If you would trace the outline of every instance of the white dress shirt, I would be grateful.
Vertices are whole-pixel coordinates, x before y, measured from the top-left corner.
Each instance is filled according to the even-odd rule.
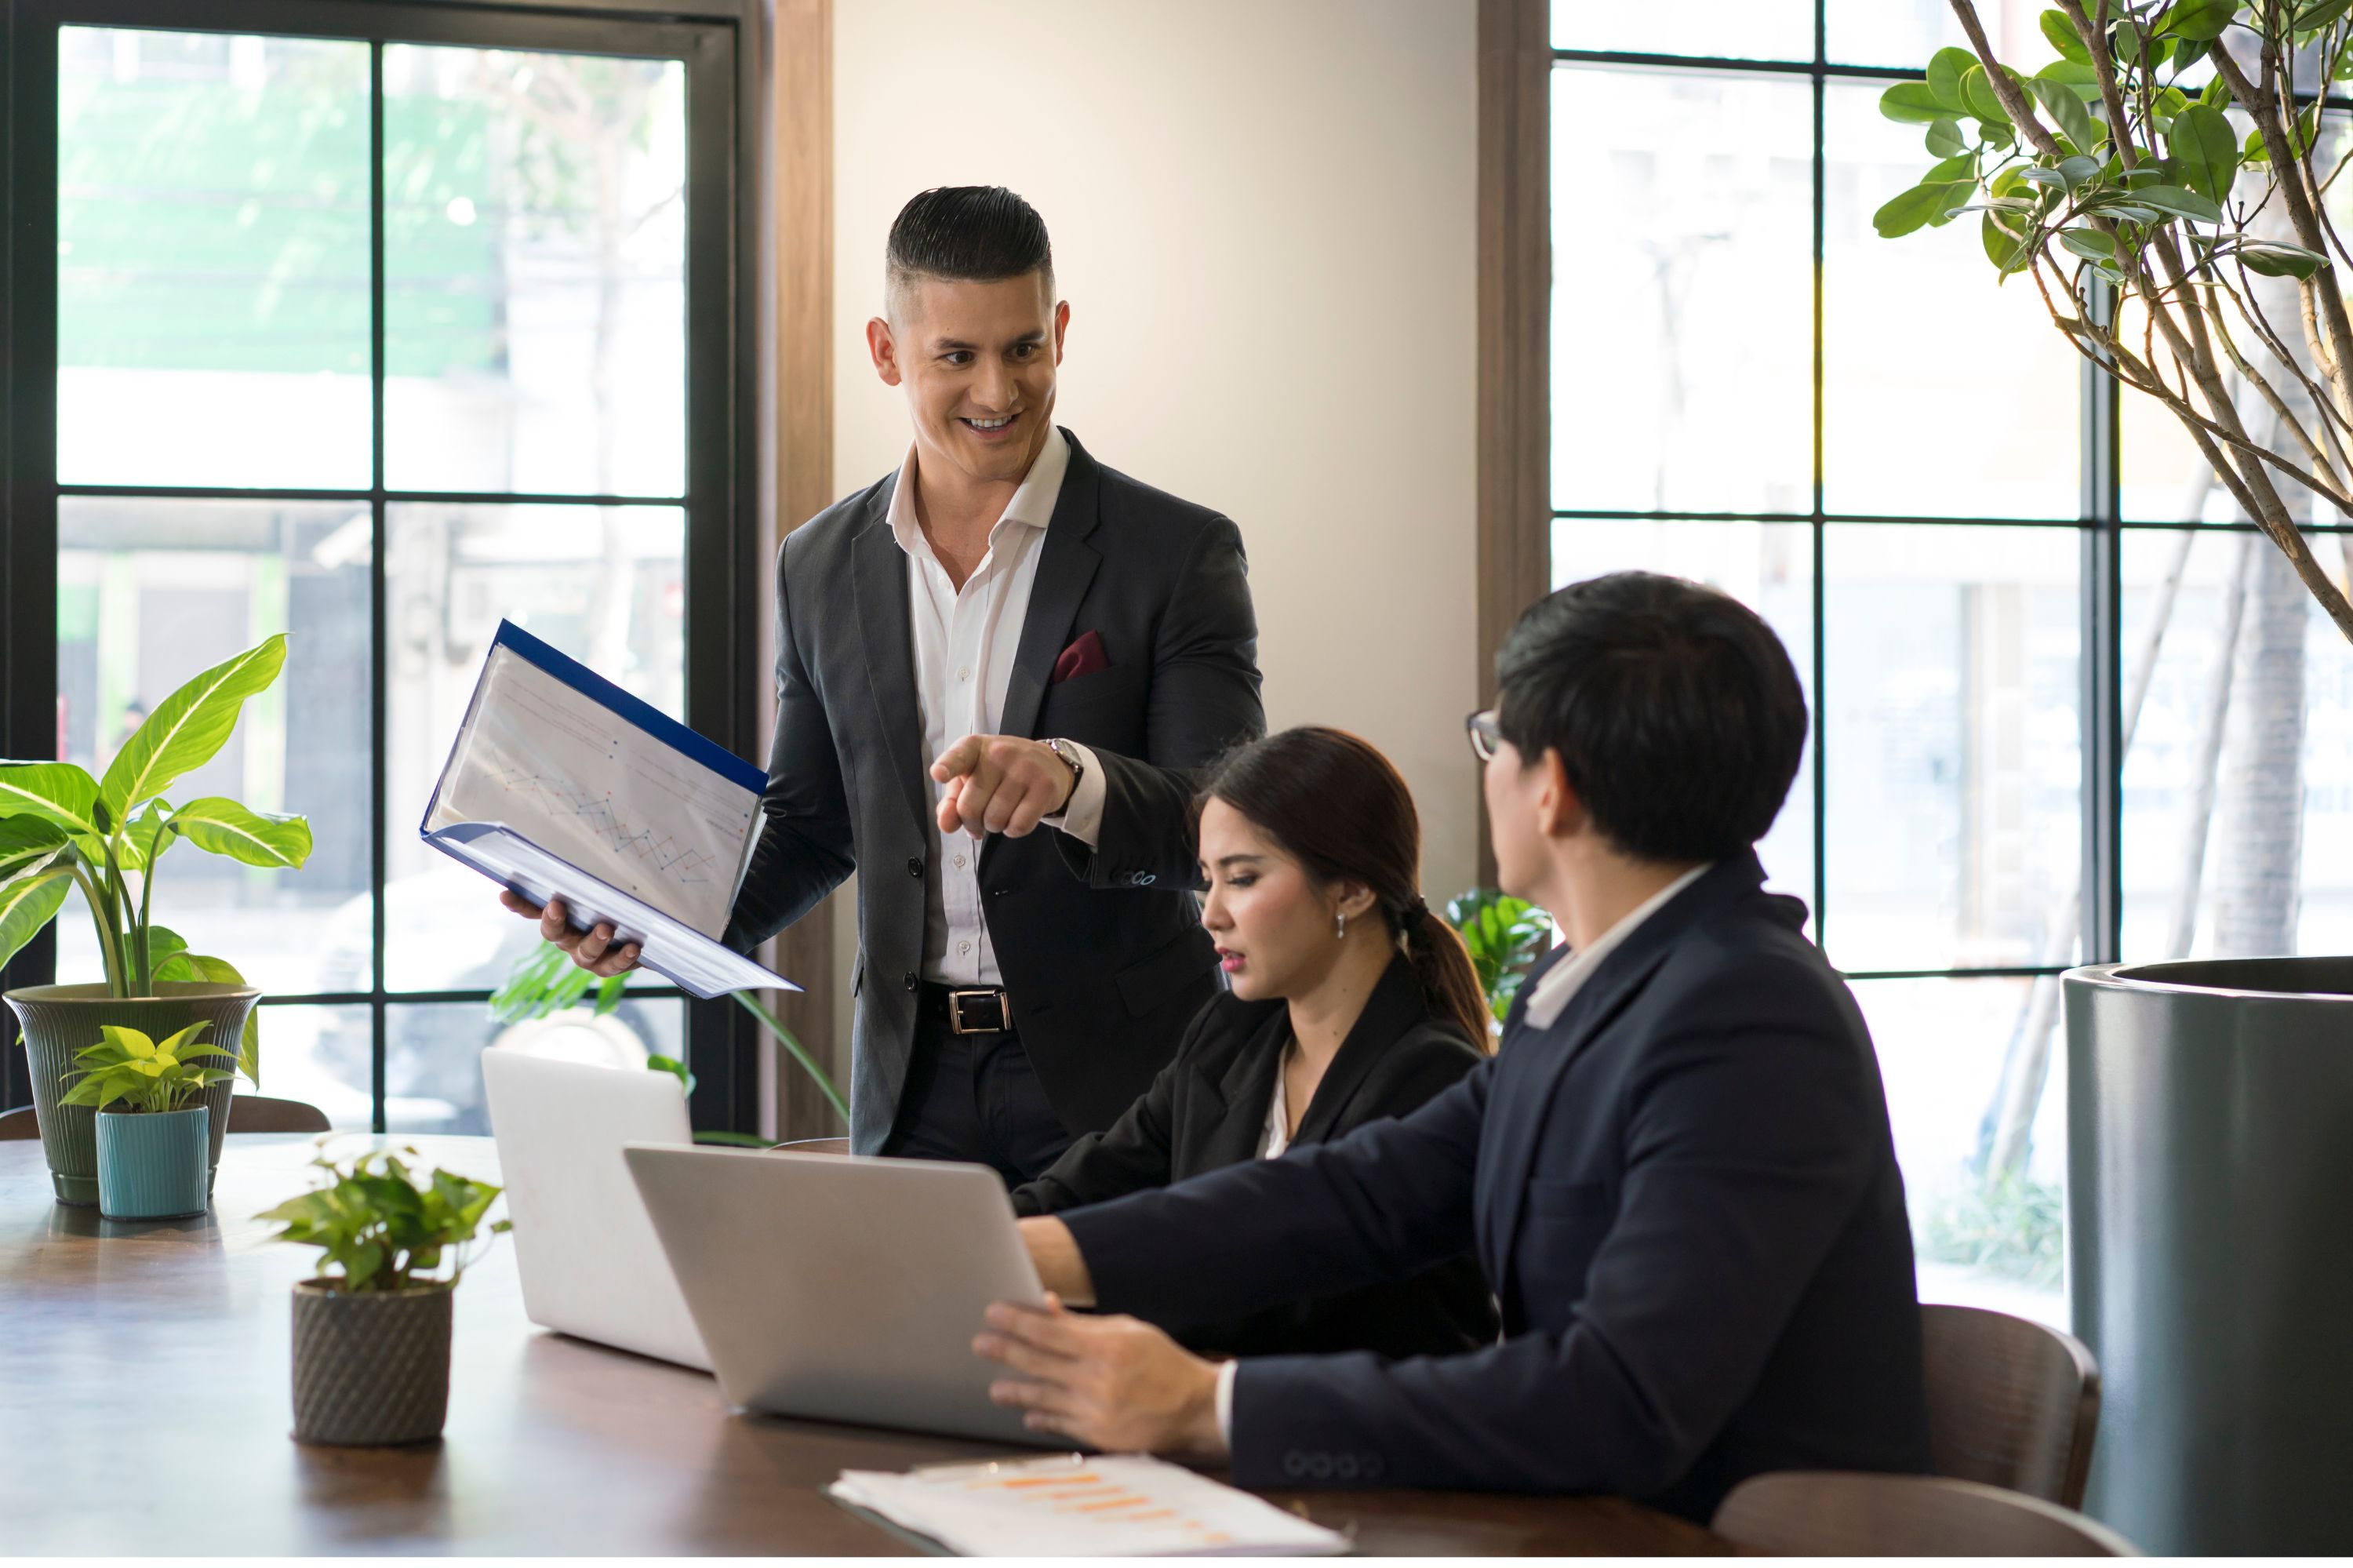
[[[1549,1030],[1590,976],[1642,923],[1711,868],[1704,863],[1685,873],[1626,916],[1585,948],[1546,971],[1528,996],[1524,1019],[1525,1028]],[[1215,1414],[1220,1435],[1230,1452],[1233,1392],[1240,1363],[1230,1360],[1220,1366],[1215,1392]]]
[[[1050,438],[989,535],[987,552],[959,589],[924,536],[916,514],[917,450],[911,444],[892,496],[887,523],[909,561],[912,652],[925,748],[920,761],[935,810],[945,787],[929,778],[931,762],[965,735],[997,733],[1045,536],[1067,471],[1071,448],[1059,428],[1050,428]],[[959,829],[943,833],[925,867],[926,916],[922,975],[927,980],[959,986],[999,986],[1002,980],[982,914],[977,873],[981,844]],[[1105,787],[1092,753],[1071,742],[1065,745],[1082,768],[1082,779],[1064,811],[1043,821],[1092,846],[1099,830]]]
[[[1267,1119],[1261,1133],[1260,1154],[1261,1158],[1273,1159],[1283,1153],[1290,1144],[1290,1120],[1288,1110],[1286,1080],[1282,1064],[1287,1061],[1292,1047],[1286,1046],[1278,1064]]]

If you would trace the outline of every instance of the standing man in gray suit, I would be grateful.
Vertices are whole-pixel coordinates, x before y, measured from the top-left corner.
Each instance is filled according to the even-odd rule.
[[[888,239],[885,313],[866,328],[876,373],[907,396],[914,439],[899,469],[794,530],[778,556],[778,711],[762,828],[726,939],[746,950],[810,912],[854,869],[860,874],[850,1140],[856,1151],[979,1161],[1018,1182],[1037,1177],[1078,1134],[1108,1127],[1171,1057],[1183,1026],[1221,982],[1193,896],[1192,774],[1227,747],[1263,733],[1254,622],[1240,534],[1229,519],[1104,468],[1051,418],[1070,307],[1057,301],[1047,229],[1033,207],[1001,187],[924,191],[902,209]],[[585,935],[508,895],[584,967],[616,973],[637,958],[603,926]]]

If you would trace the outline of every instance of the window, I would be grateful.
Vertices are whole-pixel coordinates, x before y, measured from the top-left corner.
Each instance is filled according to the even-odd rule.
[[[1755,607],[1784,637],[1806,683],[1815,721],[1809,758],[1762,854],[1771,883],[1807,898],[1823,950],[1848,976],[1873,1032],[1913,1213],[1924,1298],[1978,1301],[2060,1321],[2065,1081],[2056,975],[2077,962],[2342,948],[2353,937],[2353,876],[2340,850],[2353,834],[2353,653],[2158,410],[2087,376],[2029,289],[1999,288],[1968,222],[1883,242],[1870,215],[1926,166],[1920,130],[1883,120],[1876,100],[1959,36],[1944,0],[1749,0],[1654,11],[1552,0],[1550,571],[1555,584],[1634,566],[1708,580]],[[2009,61],[2032,70],[2048,58],[2032,5],[1981,6]],[[2327,522],[2315,527],[2323,560],[2353,572],[2353,536]]]
[[[0,652],[0,755],[64,757],[99,771],[151,705],[200,669],[278,630],[291,633],[286,673],[188,787],[309,816],[316,849],[300,873],[265,873],[183,851],[159,877],[158,914],[261,986],[267,1089],[317,1103],[339,1127],[483,1132],[478,1055],[500,1033],[483,1001],[535,938],[480,878],[424,848],[415,830],[496,625],[510,618],[743,754],[754,748],[758,703],[748,346],[754,184],[743,155],[742,8],[720,0],[707,19],[584,17],[536,4],[290,5],[271,0],[206,7],[202,30],[164,0],[53,0],[16,8],[6,145],[20,215],[7,282],[10,497],[3,541],[8,622]],[[693,1059],[698,1124],[752,1125],[752,1041],[736,1009],[641,984],[614,1017],[521,1026],[541,1051],[635,1066],[654,1053]],[[97,978],[95,939],[76,906],[10,969],[9,983]],[[0,1105],[29,1097],[16,1068]]]

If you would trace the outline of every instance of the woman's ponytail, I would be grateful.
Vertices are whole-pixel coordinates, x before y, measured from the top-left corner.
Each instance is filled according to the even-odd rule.
[[[1422,986],[1431,1013],[1455,1022],[1472,1044],[1484,1054],[1492,1051],[1493,1044],[1491,1012],[1466,947],[1458,933],[1418,897],[1399,919],[1406,955]]]

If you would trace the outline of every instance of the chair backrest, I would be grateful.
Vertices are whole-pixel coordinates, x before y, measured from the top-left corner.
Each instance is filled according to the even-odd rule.
[[[801,1139],[772,1145],[772,1150],[799,1153],[846,1156],[850,1152],[849,1139],[841,1137]]]
[[[2089,1350],[2070,1335],[2021,1318],[1970,1307],[1934,1305],[1922,1307],[1925,1374],[1932,1459],[1936,1475],[2006,1488],[2069,1508],[2079,1508],[2084,1495],[2101,1400],[2099,1370]]]
[[[39,1136],[34,1107],[28,1106],[0,1114],[0,1141],[36,1139]]]
[[[322,1133],[331,1130],[331,1123],[325,1114],[307,1102],[284,1098],[239,1094],[232,1099],[227,1131],[232,1134],[277,1133]]]
[[[1836,1472],[1785,1472],[1750,1478],[1728,1495],[1713,1520],[1711,1528],[1741,1549],[1781,1554],[1820,1556],[2138,1556],[2131,1542],[2094,1520],[2052,1503],[1995,1487],[1947,1478]]]

